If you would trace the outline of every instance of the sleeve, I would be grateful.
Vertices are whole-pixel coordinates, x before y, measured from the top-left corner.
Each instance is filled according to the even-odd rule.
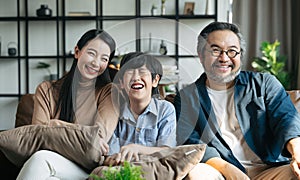
[[[103,136],[104,139],[109,140],[114,132],[115,129],[117,125],[119,114],[119,108],[113,103],[113,99],[111,91],[112,91],[112,85],[111,83],[107,85],[100,89],[98,99],[98,108],[97,106],[99,116],[97,116],[95,123],[95,125],[98,125],[104,127],[102,128],[106,130],[106,135]]]
[[[300,136],[300,116],[286,91],[280,83],[274,76],[268,75],[266,83],[266,96],[267,112],[270,116],[269,127],[273,131],[277,144],[281,146],[282,154],[288,158],[289,154],[285,146],[288,141],[293,138]]]
[[[164,102],[164,106],[162,116],[160,121],[159,130],[159,134],[157,146],[164,146],[175,147],[176,145],[176,119],[175,110],[174,106],[170,103],[164,100],[161,100]]]
[[[51,117],[51,111],[52,113],[50,99],[53,99],[49,96],[51,96],[49,93],[50,83],[45,81],[38,85],[38,86],[35,93],[34,108],[32,120],[32,124],[38,124],[45,125],[49,125]]]
[[[188,144],[208,144],[201,140],[200,134],[203,134],[199,131],[202,129],[199,115],[201,110],[200,111],[199,97],[197,92],[197,88],[191,86],[188,88],[192,88],[192,90],[190,89],[181,90],[179,93],[177,93],[174,99],[174,104],[176,112],[177,126],[177,145]],[[219,153],[216,148],[207,145],[207,148],[204,155],[202,162],[206,162],[209,159],[213,157],[222,157]],[[202,138],[206,138],[203,135]]]

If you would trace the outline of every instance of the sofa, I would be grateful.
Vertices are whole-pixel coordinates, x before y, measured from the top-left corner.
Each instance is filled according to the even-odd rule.
[[[34,95],[32,94],[27,94],[23,96],[22,97],[18,105],[16,115],[15,127],[19,127],[31,124],[31,120],[33,111]],[[16,179],[16,177],[20,169],[11,163],[4,155],[0,150],[0,168],[2,173],[1,173],[3,178],[8,180],[11,179]],[[299,113],[300,113],[300,90],[290,90],[292,91],[287,91],[290,96],[291,99]],[[173,94],[166,96],[166,100],[173,102],[174,94]]]

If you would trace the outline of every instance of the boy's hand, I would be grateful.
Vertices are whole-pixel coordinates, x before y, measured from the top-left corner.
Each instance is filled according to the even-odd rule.
[[[108,156],[105,160],[103,164],[106,166],[115,166],[120,165],[120,161],[121,153],[117,153],[115,154],[114,154],[110,156]]]
[[[107,157],[104,162],[104,165],[109,166],[114,166],[119,165],[125,162],[126,161],[130,162],[134,160],[138,161],[139,159],[138,153],[139,155],[139,153],[137,145],[133,144],[129,144],[129,145],[122,146],[120,152]]]
[[[129,145],[122,146],[120,152],[121,153],[120,162],[128,161],[129,162],[133,160],[134,160],[138,161],[139,159],[139,155],[138,157],[139,151],[139,146],[135,144],[127,144]]]

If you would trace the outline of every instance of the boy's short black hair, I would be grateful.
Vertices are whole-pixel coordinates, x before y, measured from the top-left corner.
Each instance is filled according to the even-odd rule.
[[[159,75],[160,78],[159,81],[162,77],[163,73],[163,69],[161,63],[153,56],[145,53],[139,52],[131,52],[126,54],[122,57],[120,64],[120,69],[118,73],[117,72],[117,76],[116,80],[122,80],[123,77],[126,70],[131,69],[136,69],[141,67],[145,65],[147,69],[151,72],[152,78],[153,81],[156,75]],[[153,87],[152,91],[152,95],[157,94],[159,94],[158,87]]]

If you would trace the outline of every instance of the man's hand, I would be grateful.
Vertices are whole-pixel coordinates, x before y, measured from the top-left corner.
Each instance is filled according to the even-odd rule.
[[[292,160],[290,164],[290,166],[292,170],[298,179],[300,180],[300,137],[298,137],[290,140],[287,144],[287,148],[290,153],[292,156]]]
[[[219,171],[225,178],[226,179],[234,179],[245,180],[249,180],[250,178],[238,168],[230,163],[220,158],[216,157],[210,159],[205,163],[210,165]]]

